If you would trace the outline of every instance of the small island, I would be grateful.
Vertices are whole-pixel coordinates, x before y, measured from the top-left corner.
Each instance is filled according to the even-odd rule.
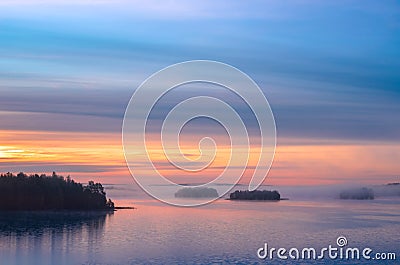
[[[229,199],[232,200],[254,200],[273,201],[277,201],[281,200],[281,197],[278,191],[274,190],[275,191],[261,190],[256,190],[252,191],[244,190],[246,191],[236,190],[235,192],[231,193]]]
[[[202,187],[188,188],[183,188],[179,190],[175,193],[175,197],[178,198],[216,198],[219,196],[217,190],[213,188]]]
[[[347,199],[354,200],[373,200],[374,198],[374,194],[373,190],[369,188],[364,187],[362,188],[358,188],[345,190],[340,193],[340,199],[342,199],[349,200]]]
[[[54,171],[51,176],[34,174],[28,176],[22,172],[16,175],[10,173],[0,174],[0,210],[15,211],[23,211],[27,210],[31,211],[42,210],[82,210],[86,211],[93,210],[114,210],[114,204],[111,200],[106,198],[106,194],[103,187],[100,183],[96,183],[89,181],[87,185],[83,185],[72,180],[69,176],[67,178],[57,175]]]

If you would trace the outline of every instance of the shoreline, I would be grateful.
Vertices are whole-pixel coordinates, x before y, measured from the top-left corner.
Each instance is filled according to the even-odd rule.
[[[288,198],[283,198],[276,200],[259,200],[243,199],[233,199],[227,198],[224,200],[235,201],[250,201],[261,202],[268,201],[272,202],[285,201],[290,199]]]
[[[32,213],[110,213],[119,210],[137,209],[136,207],[130,206],[120,206],[110,209],[91,209],[87,210],[81,209],[53,209],[33,210],[0,210],[0,214],[5,213],[27,212]]]

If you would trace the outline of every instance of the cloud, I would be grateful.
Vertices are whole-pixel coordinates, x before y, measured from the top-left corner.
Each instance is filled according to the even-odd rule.
[[[60,7],[73,8],[77,7],[84,8],[93,8],[93,6],[101,10],[107,9],[112,10],[117,10],[121,13],[133,15],[144,18],[166,19],[165,18],[178,20],[182,19],[205,18],[245,18],[243,17],[277,19],[295,14],[295,8],[304,6],[302,2],[288,4],[274,1],[263,1],[257,0],[250,3],[244,3],[241,1],[227,1],[229,0],[215,1],[210,0],[202,1],[198,1],[192,0],[186,1],[168,0],[166,1],[154,0],[145,1],[135,0],[45,0],[6,0],[0,2],[0,6],[7,7],[29,6],[35,8],[39,7],[44,8],[55,8]]]
[[[399,11],[396,5],[352,1],[350,5],[317,1],[278,2],[200,1],[88,1],[41,1],[19,0],[0,2],[5,18],[0,32],[1,48],[0,75],[1,89],[0,109],[4,128],[27,130],[110,131],[119,132],[125,108],[134,89],[149,75],[171,63],[200,58],[219,60],[236,66],[247,73],[257,81],[265,92],[275,114],[279,137],[298,137],[303,139],[358,140],[398,141],[400,124],[394,122],[399,111],[399,100],[398,49],[399,35],[395,17],[390,25],[386,19]],[[252,129],[255,125],[247,108],[234,101],[234,103]],[[172,102],[167,100],[151,118],[159,123]],[[198,126],[198,133],[206,133],[210,128]],[[285,22],[270,20],[273,16],[285,18]],[[214,95],[230,100],[226,92]],[[336,14],[343,14],[339,22]]]
[[[96,173],[113,172],[113,171],[125,169],[125,166],[108,166],[93,164],[70,164],[66,163],[46,162],[9,162],[5,161],[4,163],[0,162],[0,172],[15,172],[13,173],[21,172],[25,172],[40,173],[56,171],[57,172],[67,172],[92,173]]]
[[[108,0],[72,0],[68,1],[64,0],[3,0],[0,5],[11,6],[26,5],[33,6],[40,5],[38,6],[45,5],[89,5],[106,4],[110,4],[114,2],[119,2],[118,0],[114,1]]]
[[[12,130],[41,131],[66,132],[117,132],[121,130],[122,123],[122,119],[85,115],[62,114],[41,112],[7,112],[1,111],[0,116],[2,120],[2,128],[12,131]]]

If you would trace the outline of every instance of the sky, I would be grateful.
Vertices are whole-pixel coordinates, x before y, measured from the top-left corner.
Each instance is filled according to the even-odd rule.
[[[122,149],[121,130],[125,109],[135,89],[150,75],[167,66],[184,61],[202,59],[220,61],[236,67],[246,73],[259,85],[269,102],[275,117],[277,133],[277,145],[275,159],[265,184],[280,185],[309,185],[348,183],[385,183],[400,180],[400,73],[400,4],[396,1],[316,1],[312,0],[286,1],[205,1],[51,0],[4,0],[0,5],[0,172],[50,173],[56,171],[82,181],[93,179],[106,183],[132,183]],[[168,167],[163,169],[173,180],[186,182],[188,178],[197,183],[211,179],[222,169],[229,152],[225,132],[211,121],[200,121],[189,126],[181,141],[186,153],[199,156],[198,139],[209,134],[213,135],[219,144],[219,156],[207,171],[191,176]],[[240,110],[240,104],[226,91],[200,86],[185,90],[177,90],[165,100],[160,112],[153,117],[156,122],[162,122],[164,110],[179,99],[190,94],[202,94],[225,98]],[[247,180],[256,163],[252,157],[243,181]],[[250,132],[256,124],[250,118],[246,121]],[[161,165],[165,165],[165,157],[155,155]],[[156,139],[150,145],[160,152]],[[249,111],[242,108],[242,117],[248,117]]]

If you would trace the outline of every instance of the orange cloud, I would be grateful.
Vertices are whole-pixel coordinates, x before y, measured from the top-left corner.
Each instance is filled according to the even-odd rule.
[[[359,182],[382,183],[394,180],[399,173],[400,144],[372,143],[320,143],[311,141],[306,145],[280,144],[277,148],[274,162],[265,184],[291,185],[324,184],[346,182]],[[54,171],[61,165],[75,166],[73,172],[64,172],[85,181],[96,176],[107,178],[114,182],[131,180],[125,164],[120,133],[43,132],[39,131],[12,131],[2,130],[0,134],[1,141],[0,150],[0,163],[2,171],[10,171],[11,165],[15,168],[22,168],[28,164],[40,165],[49,169],[54,165]],[[166,158],[159,141],[154,138],[148,142],[149,156],[163,175],[177,182],[202,182],[211,180],[218,176],[227,164],[230,156],[230,147],[228,143],[217,138],[218,146],[215,159],[206,170],[192,173],[180,170],[170,165]],[[181,149],[189,160],[196,159],[200,154],[198,146],[198,141],[188,138],[181,142]],[[247,183],[258,161],[258,148],[254,145],[251,150],[249,162],[242,181]],[[135,163],[137,169],[143,170],[140,155]],[[297,139],[282,139],[281,142],[295,143]],[[233,166],[238,167],[236,174],[240,174],[239,164],[233,161]],[[93,168],[93,170],[80,170],[81,167]],[[241,152],[246,156],[246,147]],[[103,168],[97,172],[95,168]]]

